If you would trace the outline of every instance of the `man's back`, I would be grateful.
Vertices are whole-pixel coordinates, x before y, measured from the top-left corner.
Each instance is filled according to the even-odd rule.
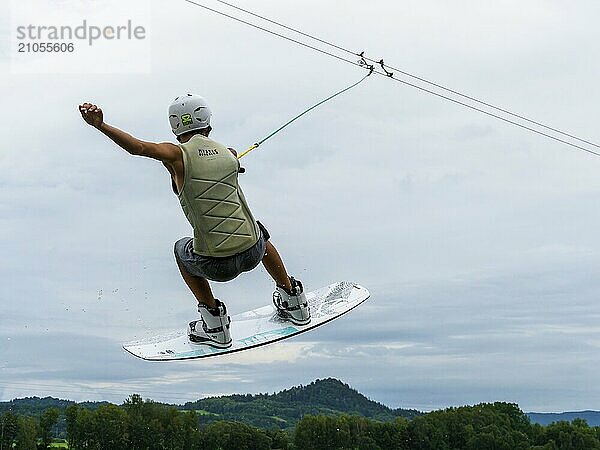
[[[194,252],[204,256],[219,257],[231,256],[247,250],[258,242],[259,230],[238,183],[239,164],[237,158],[224,146],[198,133],[187,142],[180,145],[183,153],[184,169],[184,178],[182,190],[179,194],[179,199],[184,212],[194,231]]]

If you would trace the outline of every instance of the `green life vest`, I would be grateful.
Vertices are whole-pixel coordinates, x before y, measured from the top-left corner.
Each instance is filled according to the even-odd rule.
[[[184,170],[184,180],[182,189],[178,196],[184,213],[194,230],[193,248],[195,253],[205,256],[216,257],[228,257],[244,251],[255,245],[260,236],[259,228],[250,211],[238,182],[239,163],[236,157],[224,146],[200,134],[193,136],[188,142],[179,145],[183,152]]]

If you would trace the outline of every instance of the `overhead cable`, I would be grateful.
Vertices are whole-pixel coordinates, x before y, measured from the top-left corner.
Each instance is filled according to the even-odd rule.
[[[490,103],[452,89],[442,85],[386,64],[389,69],[443,90],[477,103],[536,125],[595,147],[600,148],[598,144],[578,137],[550,126],[494,105]],[[214,0],[220,3],[280,27],[316,41],[351,55],[362,56],[368,61],[375,64],[380,64],[385,71],[383,64],[383,60],[377,61],[366,56],[354,52],[346,48],[297,29],[248,10],[223,0]]]
[[[316,37],[229,3],[222,0],[215,0],[221,3],[281,27],[317,41],[344,52],[361,57],[360,61],[351,60],[285,35],[216,9],[212,8],[193,0],[183,0],[188,3],[278,37],[344,62],[355,66],[364,67],[363,61],[369,61],[381,66],[382,70],[375,69],[373,72],[419,90],[436,96],[511,124],[597,156],[600,156],[600,153],[590,149],[528,126],[473,105],[464,102],[408,81],[398,78],[386,69],[388,68],[450,93],[525,121],[540,127],[589,145],[600,148],[600,145],[535,121],[469,96],[429,81],[388,65],[384,65],[382,60],[378,61],[367,57],[362,53],[355,53],[345,48]]]

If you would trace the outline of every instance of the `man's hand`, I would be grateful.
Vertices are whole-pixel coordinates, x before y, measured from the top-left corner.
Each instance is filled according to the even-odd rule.
[[[99,128],[104,123],[103,118],[103,113],[101,109],[97,106],[93,104],[89,103],[84,103],[79,106],[79,110],[85,122],[94,127]]]
[[[228,147],[228,149],[237,159],[238,154],[236,150],[230,147]],[[246,169],[242,167],[241,166],[238,161],[239,168],[238,171],[238,173],[245,173]]]
[[[130,154],[148,157],[158,160],[168,165],[179,164],[183,165],[181,149],[176,145],[169,143],[158,143],[146,142],[138,139],[123,131],[104,122],[102,110],[96,105],[89,103],[84,103],[79,106],[79,110],[85,122],[96,128],[105,135]]]

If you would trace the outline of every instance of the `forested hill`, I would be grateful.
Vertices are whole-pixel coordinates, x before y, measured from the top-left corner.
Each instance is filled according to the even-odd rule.
[[[294,387],[275,394],[235,395],[207,398],[174,407],[180,410],[193,410],[197,412],[202,423],[208,423],[220,420],[233,420],[263,428],[292,428],[306,414],[331,416],[343,414],[357,415],[380,421],[390,421],[397,417],[413,418],[422,414],[417,411],[400,409],[394,410],[371,400],[337,379],[330,378],[315,381],[305,386]],[[48,408],[57,408],[61,413],[76,402],[50,397],[30,397],[0,403],[0,414],[8,411],[25,416],[40,417]],[[591,426],[600,426],[600,411],[582,411],[559,413],[526,413],[531,421],[545,426],[551,423],[561,421],[571,421],[578,418],[585,420]],[[109,402],[82,402],[77,405],[82,408],[94,410]]]
[[[16,414],[31,416],[40,416],[43,412],[49,408],[56,408],[60,410],[64,410],[69,406],[75,404],[74,401],[58,399],[51,397],[46,397],[42,398],[38,397],[28,397],[26,398],[16,399],[9,402],[0,402],[0,414],[9,410]],[[99,406],[108,404],[108,402],[83,402],[78,405],[88,409],[97,409]]]
[[[392,409],[380,403],[371,400],[337,379],[329,378],[315,381],[305,386],[294,387],[275,394],[235,395],[206,398],[183,405],[173,405],[179,410],[193,410],[199,413],[200,423],[208,423],[220,420],[233,420],[258,427],[292,428],[305,414],[330,416],[344,414],[356,415],[380,421],[390,421],[398,417],[413,418],[421,414],[415,410]],[[39,417],[47,408],[56,408],[61,412],[76,402],[49,397],[43,398],[32,397],[0,403],[0,414],[10,409],[13,413]],[[86,402],[77,404],[85,409],[96,409],[107,402]]]
[[[293,427],[305,414],[318,415],[328,415],[351,414],[381,421],[389,421],[399,417],[412,418],[421,414],[415,410],[391,409],[377,402],[372,401],[346,384],[336,379],[330,378],[316,381],[306,386],[295,387],[275,394],[237,395],[207,398],[185,404],[182,409],[198,411],[205,421],[222,420],[241,420],[252,425],[260,427],[267,427],[276,426],[282,428]]]

